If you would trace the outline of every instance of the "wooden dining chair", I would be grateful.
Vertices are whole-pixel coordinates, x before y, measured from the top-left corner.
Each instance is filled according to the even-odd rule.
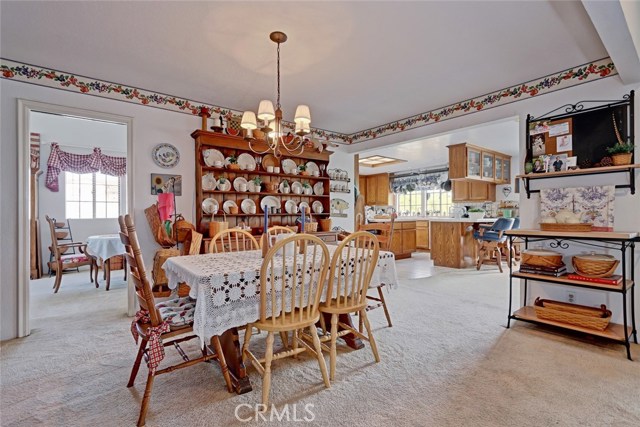
[[[188,298],[178,298],[156,304],[146,271],[134,224],[130,214],[123,218],[127,231],[119,233],[126,250],[125,256],[129,264],[131,276],[135,284],[135,289],[140,308],[131,326],[131,330],[136,342],[142,338],[127,387],[133,387],[143,356],[149,369],[137,427],[144,426],[155,377],[167,373],[199,363],[214,360],[218,360],[229,392],[233,390],[230,376],[218,336],[214,336],[211,341],[215,349],[206,345],[199,357],[190,359],[178,343],[198,338],[193,332],[193,314],[196,303]],[[158,369],[164,357],[164,347],[174,346],[182,358],[184,362]]]
[[[99,286],[97,279],[97,270],[98,268],[96,258],[86,252],[86,243],[75,242],[59,243],[56,234],[56,219],[45,215],[46,220],[49,225],[51,236],[51,244],[50,249],[54,259],[50,263],[50,268],[55,271],[56,276],[53,287],[54,293],[58,292],[61,284],[62,276],[65,270],[72,269],[76,269],[81,266],[89,266],[90,282],[94,283],[94,270],[95,272],[95,285],[97,289]],[[78,249],[79,253],[64,253],[73,249]]]
[[[329,253],[325,244],[317,237],[307,234],[295,234],[276,243],[268,252],[263,261],[260,272],[260,317],[258,321],[248,325],[245,335],[242,353],[243,361],[249,359],[263,379],[262,400],[262,411],[266,411],[269,400],[271,377],[271,365],[273,361],[287,357],[296,357],[299,353],[308,350],[316,355],[325,386],[329,389],[330,383],[324,358],[322,354],[321,345],[315,324],[320,318],[319,306],[329,265]],[[265,358],[257,358],[249,349],[250,340],[254,329],[267,331]],[[293,332],[292,348],[273,354],[274,333]],[[299,336],[299,331],[308,328],[313,344],[313,348]]]
[[[378,241],[380,250],[385,251],[391,251],[394,231],[394,223],[393,219],[387,223],[380,223],[362,224],[358,226],[358,231],[366,231],[370,233],[374,233]],[[367,311],[382,307],[389,327],[393,327],[388,307],[383,292],[385,284],[379,283],[372,283],[371,287],[377,289],[378,296],[367,295],[367,299],[374,302],[374,303],[367,305]],[[359,323],[359,332],[363,333],[363,322],[361,317]]]
[[[247,231],[239,229],[226,229],[217,233],[210,241],[208,251],[210,253],[219,253],[245,251],[261,249],[256,239]]]
[[[337,338],[351,333],[369,342],[376,362],[380,361],[376,344],[367,315],[367,293],[372,276],[377,264],[379,253],[379,244],[375,236],[367,232],[361,231],[352,234],[340,243],[333,255],[330,266],[327,293],[327,301],[320,305],[320,312],[331,314],[331,324],[330,335],[326,335],[326,326],[323,318],[321,317],[323,332],[322,342],[330,341],[330,380],[333,381],[335,376],[337,350],[336,346]],[[367,331],[366,336],[352,326],[338,321],[339,314],[348,314],[354,312],[358,314]],[[338,324],[342,329],[338,333]]]

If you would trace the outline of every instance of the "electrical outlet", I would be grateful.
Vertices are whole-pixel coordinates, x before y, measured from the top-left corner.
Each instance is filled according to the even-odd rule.
[[[566,301],[569,303],[577,304],[577,296],[575,291],[573,290],[567,290],[566,293]]]

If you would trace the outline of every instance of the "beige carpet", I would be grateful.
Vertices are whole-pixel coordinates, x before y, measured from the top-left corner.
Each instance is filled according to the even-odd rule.
[[[274,363],[271,400],[281,412],[288,403],[290,425],[349,426],[634,426],[640,425],[640,361],[627,361],[623,346],[585,338],[577,339],[522,323],[505,330],[507,310],[507,276],[487,267],[487,271],[437,269],[435,277],[425,278],[427,259],[421,257],[397,262],[402,286],[388,294],[395,326],[387,329],[381,309],[370,312],[382,360],[376,365],[368,347],[358,351],[344,350],[339,354],[337,376],[330,389],[324,389],[316,361],[307,355]],[[33,283],[33,332],[30,337],[1,343],[1,426],[134,426],[144,388],[144,368],[140,373],[135,388],[125,388],[136,349],[128,329],[130,319],[125,317],[126,284],[116,279],[108,293],[85,283],[85,274],[65,277],[59,295],[52,295],[49,280]],[[261,381],[254,370],[249,371],[255,391],[241,396],[227,393],[217,365],[204,364],[157,378],[147,419],[147,426],[187,426],[280,425],[288,422],[241,422],[235,418],[235,408],[242,404],[254,405],[260,401]],[[237,414],[244,419],[254,415],[248,406],[241,406]],[[294,403],[297,419],[314,418],[311,423],[293,421]],[[640,360],[640,346],[634,345],[631,353]],[[257,348],[264,339],[263,335],[253,338]]]

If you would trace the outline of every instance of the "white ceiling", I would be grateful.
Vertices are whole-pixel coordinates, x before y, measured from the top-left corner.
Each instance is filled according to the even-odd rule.
[[[360,166],[359,171],[360,175],[366,175],[390,172],[404,172],[416,169],[435,168],[447,165],[449,160],[447,146],[465,142],[501,152],[512,156],[514,164],[518,164],[519,148],[519,125],[517,116],[509,119],[501,120],[483,125],[461,129],[454,132],[383,147],[359,152],[360,158],[376,155],[380,155],[403,160],[407,162],[386,166],[382,166],[373,168]]]
[[[275,46],[267,37],[272,30],[283,30],[290,38],[282,47],[282,94],[285,119],[291,119],[297,103],[309,103],[314,127],[349,133],[379,125],[536,78],[607,56],[605,49],[581,2],[519,1],[334,2],[27,2],[1,1],[1,57],[242,110],[256,109],[260,99],[275,97]]]

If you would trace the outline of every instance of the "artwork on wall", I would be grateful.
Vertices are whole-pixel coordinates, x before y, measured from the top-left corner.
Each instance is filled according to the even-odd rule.
[[[165,193],[173,193],[177,196],[182,196],[182,179],[181,175],[161,174],[151,174],[151,194],[154,195]]]
[[[349,207],[349,203],[343,199],[337,198],[333,198],[330,205],[331,209],[331,217],[346,217],[349,215],[345,212]]]
[[[551,217],[555,217],[556,213],[562,210],[567,210],[579,215],[582,223],[593,223],[593,231],[613,231],[614,223],[615,186],[612,185],[608,186],[597,186],[547,189],[542,189],[540,198],[541,204],[540,214],[542,218]]]

